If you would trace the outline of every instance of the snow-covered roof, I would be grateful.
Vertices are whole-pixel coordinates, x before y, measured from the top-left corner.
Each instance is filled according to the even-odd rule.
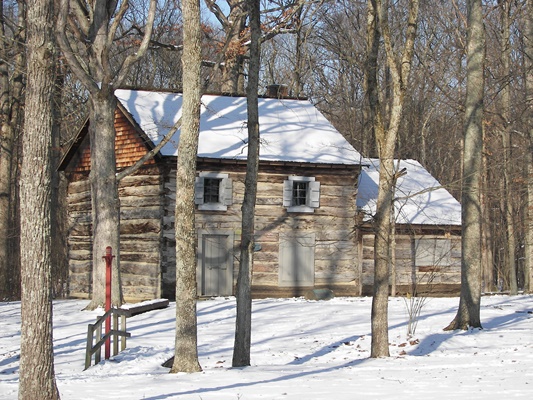
[[[307,100],[259,98],[259,119],[261,138],[260,159],[268,161],[281,161],[360,165],[361,156],[317,109]],[[245,97],[235,97],[211,95],[203,95],[202,99],[198,156],[208,158],[247,159],[247,101]],[[156,146],[181,116],[182,94],[122,89],[114,92],[120,102]],[[163,147],[161,155],[172,156],[177,155],[179,136],[179,130],[172,140]]]
[[[395,196],[396,223],[405,224],[461,226],[461,205],[420,163],[414,160],[395,161],[395,167],[398,171],[406,167],[406,174],[398,179]],[[370,159],[367,166],[363,168],[360,174],[356,204],[365,214],[365,220],[370,220],[376,211],[379,177],[379,160]]]

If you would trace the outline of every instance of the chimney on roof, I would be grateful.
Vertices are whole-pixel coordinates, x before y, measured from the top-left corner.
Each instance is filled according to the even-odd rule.
[[[287,85],[279,84],[273,84],[268,86],[267,85],[266,97],[271,98],[287,98],[288,96],[288,87]]]

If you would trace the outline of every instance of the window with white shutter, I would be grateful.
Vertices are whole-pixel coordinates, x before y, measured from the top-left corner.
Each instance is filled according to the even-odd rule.
[[[288,212],[294,212],[313,213],[315,209],[320,206],[320,182],[316,181],[314,177],[290,176],[284,181],[283,198],[283,206],[286,207]]]
[[[201,172],[197,178],[196,176],[195,189],[195,204],[197,204],[199,210],[218,211],[226,211],[228,206],[233,203],[232,192],[232,180],[230,179],[228,174],[212,172]]]

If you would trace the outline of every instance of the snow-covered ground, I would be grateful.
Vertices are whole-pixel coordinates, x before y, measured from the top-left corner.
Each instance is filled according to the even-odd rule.
[[[370,360],[370,298],[338,298],[328,301],[307,301],[303,299],[277,299],[253,300],[252,367],[231,368],[234,333],[235,299],[216,298],[198,303],[198,330],[200,362],[204,372],[193,374],[171,374],[160,365],[173,354],[175,306],[138,315],[128,320],[128,330],[131,334],[126,351],[83,372],[87,327],[101,311],[82,311],[87,301],[62,300],[54,303],[54,334],[56,377],[62,399],[192,399],[196,400],[305,399],[449,399],[453,398],[480,399],[533,399],[533,295],[512,296],[483,296],[481,312],[483,330],[446,332],[442,330],[454,317],[458,304],[458,298],[429,299],[422,311],[415,336],[407,339],[407,311],[404,298],[391,298],[389,304],[390,344],[391,358]],[[17,399],[20,341],[20,303],[0,303],[0,399]]]

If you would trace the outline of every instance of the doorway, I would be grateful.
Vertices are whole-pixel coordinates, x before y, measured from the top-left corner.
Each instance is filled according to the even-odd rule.
[[[223,231],[200,231],[198,241],[199,245],[198,254],[198,290],[200,295],[205,296],[229,296],[233,294],[233,240],[234,236],[233,232]]]

